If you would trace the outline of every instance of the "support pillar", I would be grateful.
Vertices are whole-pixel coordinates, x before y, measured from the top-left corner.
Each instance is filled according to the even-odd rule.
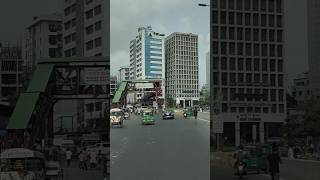
[[[260,122],[259,126],[260,134],[260,143],[264,143],[265,141],[265,123],[264,122]]]
[[[194,101],[193,100],[189,100],[191,101],[191,107],[195,106],[194,105]]]
[[[186,108],[186,100],[183,100],[183,108]]]
[[[235,122],[235,144],[237,148],[239,146],[241,142],[240,141],[240,122]]]

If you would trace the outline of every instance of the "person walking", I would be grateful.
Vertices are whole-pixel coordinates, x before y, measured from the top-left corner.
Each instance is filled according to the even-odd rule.
[[[196,108],[194,108],[193,114],[195,118],[196,121],[197,119],[197,114],[198,112]]]
[[[66,154],[67,166],[70,167],[72,155],[72,153],[69,148],[66,150]]]
[[[279,180],[280,176],[279,178],[280,169],[279,166],[282,161],[279,155],[278,148],[276,147],[272,147],[272,153],[268,155],[267,159],[268,161],[270,175],[272,180]]]
[[[288,158],[293,159],[294,159],[294,152],[292,146],[289,146],[288,153]]]
[[[90,168],[95,168],[97,163],[96,154],[94,151],[91,151],[90,154]]]
[[[79,157],[79,168],[80,170],[84,170],[84,155],[83,151],[80,151],[79,155],[78,159]]]
[[[89,156],[88,152],[86,148],[84,148],[83,153],[83,159],[84,157],[83,166],[84,170],[87,171],[88,169],[88,165],[87,165],[89,157]]]

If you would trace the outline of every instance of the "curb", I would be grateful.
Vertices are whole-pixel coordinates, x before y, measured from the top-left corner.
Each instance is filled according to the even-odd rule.
[[[282,160],[293,161],[305,162],[320,163],[320,161],[319,160],[315,160],[301,159],[295,159],[285,158],[281,158]]]

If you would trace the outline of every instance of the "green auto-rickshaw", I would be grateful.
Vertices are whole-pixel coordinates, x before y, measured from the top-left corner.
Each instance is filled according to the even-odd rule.
[[[142,125],[145,125],[150,124],[154,125],[155,123],[152,110],[148,109],[146,111],[145,109],[142,113]]]
[[[248,173],[253,171],[258,173],[259,175],[260,171],[262,171],[266,172],[268,167],[267,160],[267,156],[270,152],[271,154],[271,146],[269,145],[263,144],[265,145],[259,144],[261,145],[256,145],[246,146],[245,145],[244,150],[246,153],[246,159],[244,160],[247,166]]]
[[[183,114],[185,118],[190,117],[194,116],[193,115],[193,110],[191,109],[185,109],[183,113]]]

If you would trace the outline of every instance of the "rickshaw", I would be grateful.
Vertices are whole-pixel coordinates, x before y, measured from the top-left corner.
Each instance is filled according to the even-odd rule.
[[[193,110],[191,109],[185,109],[183,113],[183,114],[185,118],[190,117],[194,116],[193,115]]]
[[[114,108],[110,110],[110,114],[111,126],[113,129],[114,125],[120,125],[118,126],[123,127],[123,113],[121,109],[117,108]]]
[[[142,125],[150,124],[154,125],[155,123],[152,110],[148,109],[146,111],[145,109],[142,113]]]
[[[246,146],[245,145],[244,150],[246,153],[246,157],[244,161],[245,162],[247,167],[246,167],[248,172],[255,172],[259,174],[261,170],[262,171],[266,172],[268,167],[267,162],[267,156],[270,152],[271,154],[271,147],[272,146],[264,144],[266,145],[256,145]]]

